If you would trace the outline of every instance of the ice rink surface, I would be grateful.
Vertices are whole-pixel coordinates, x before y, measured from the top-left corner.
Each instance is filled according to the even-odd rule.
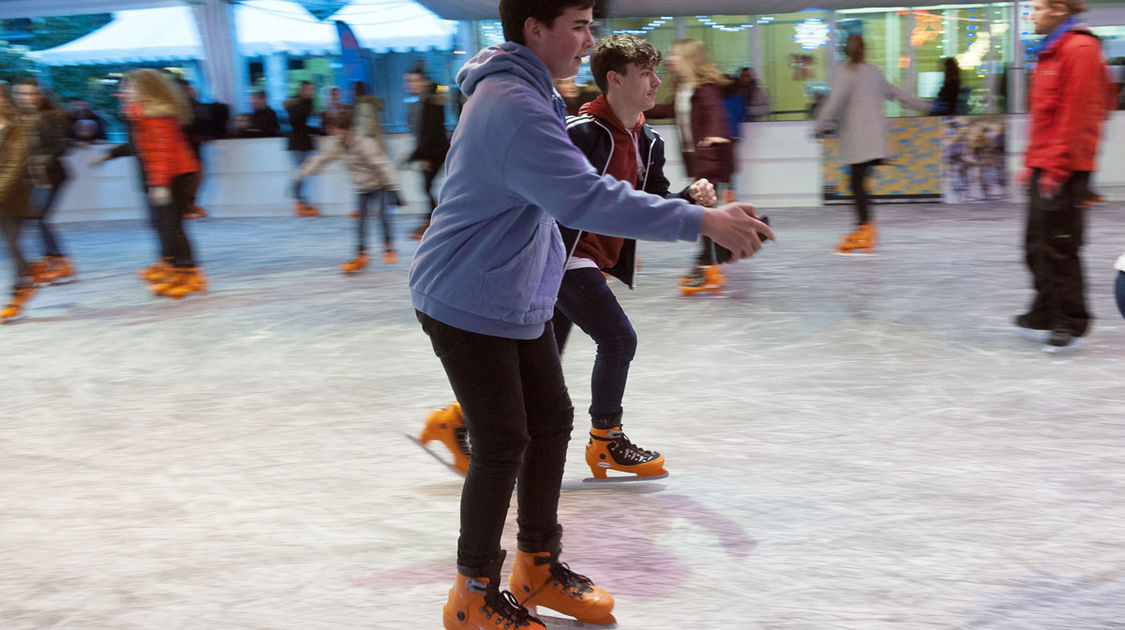
[[[643,269],[636,292],[613,284],[641,339],[625,400],[625,428],[636,443],[665,453],[670,478],[589,489],[583,455],[593,343],[576,330],[563,361],[577,414],[560,513],[565,528],[563,560],[613,593],[621,630],[1081,630],[1125,628],[1125,325],[1112,302],[1113,261],[1125,247],[1125,212],[1112,204],[1091,211],[1084,258],[1095,325],[1085,349],[1056,358],[1015,334],[1010,322],[1031,297],[1021,249],[1023,207],[1000,206],[882,206],[879,256],[847,259],[833,254],[833,244],[849,226],[850,207],[770,210],[779,238],[755,258],[727,269],[728,289],[722,298],[680,298],[675,283],[694,252],[693,244],[642,244]],[[454,575],[459,479],[411,442],[429,411],[451,401],[449,386],[410,308],[406,280],[414,242],[399,238],[404,260],[345,278],[335,268],[353,252],[350,219],[215,219],[188,225],[213,286],[210,294],[173,302],[151,297],[134,272],[153,259],[153,237],[140,221],[65,225],[61,233],[79,268],[79,283],[45,289],[32,300],[26,318],[0,328],[0,628],[106,630],[428,630],[440,628],[440,610]],[[504,545],[514,551],[514,509]],[[408,216],[395,228],[404,235],[417,220]]]

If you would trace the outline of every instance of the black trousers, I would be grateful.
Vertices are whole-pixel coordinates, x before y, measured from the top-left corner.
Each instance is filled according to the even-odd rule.
[[[18,288],[31,285],[30,267],[22,253],[20,246],[20,236],[25,218],[5,215],[0,215],[0,233],[2,233],[7,250],[12,262],[12,269],[14,277],[14,286]]]
[[[1075,172],[1054,198],[1040,197],[1038,184],[1043,172],[1036,168],[1030,180],[1029,193],[1030,199],[1025,236],[1025,261],[1032,275],[1035,296],[1027,314],[1033,327],[1068,332],[1076,337],[1087,333],[1092,318],[1086,307],[1084,279],[1080,253],[1084,232],[1084,203],[1090,172]]]
[[[557,513],[565,458],[573,423],[573,408],[565,385],[551,323],[547,322],[543,334],[531,341],[488,336],[455,328],[418,312],[418,318],[446,372],[455,395],[464,412],[472,456],[462,490],[458,552],[458,570],[469,576],[485,576],[501,552],[500,541],[514,486],[518,479],[518,545],[522,551],[556,551],[561,533]]]
[[[866,180],[871,168],[882,163],[881,158],[867,162],[850,165],[850,184],[854,197],[858,223],[865,224],[870,222],[869,199],[866,187]]]
[[[187,268],[196,266],[191,244],[183,228],[183,215],[190,209],[192,191],[195,184],[195,173],[187,173],[176,176],[172,181],[170,188],[172,202],[154,209],[159,219],[158,231],[161,238],[162,255],[172,258],[174,267]]]

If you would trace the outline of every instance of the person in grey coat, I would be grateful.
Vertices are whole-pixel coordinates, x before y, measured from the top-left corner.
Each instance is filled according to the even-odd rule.
[[[849,60],[837,70],[826,102],[817,109],[815,130],[819,137],[835,128],[839,138],[842,160],[850,166],[850,183],[854,195],[858,221],[858,230],[847,235],[838,247],[839,253],[873,253],[877,235],[875,224],[868,207],[868,196],[865,185],[867,175],[872,167],[881,163],[887,155],[887,134],[883,112],[883,101],[896,100],[917,111],[929,111],[932,106],[931,100],[914,98],[906,91],[889,83],[880,69],[865,62],[865,47],[863,37],[853,33],[848,38],[844,50]]]

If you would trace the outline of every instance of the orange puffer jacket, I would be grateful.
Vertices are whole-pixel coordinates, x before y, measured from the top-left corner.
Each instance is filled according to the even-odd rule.
[[[1032,82],[1030,98],[1031,130],[1025,161],[1026,167],[1043,169],[1055,181],[1066,181],[1074,171],[1096,171],[1095,161],[1102,124],[1108,115],[1106,95],[1109,89],[1107,70],[1099,42],[1084,25],[1076,25],[1041,52]]]
[[[174,178],[183,174],[200,172],[200,165],[186,140],[174,109],[157,106],[145,106],[141,104],[132,104],[126,108],[126,113],[132,124],[136,153],[144,171],[147,185],[154,187],[168,187]]]

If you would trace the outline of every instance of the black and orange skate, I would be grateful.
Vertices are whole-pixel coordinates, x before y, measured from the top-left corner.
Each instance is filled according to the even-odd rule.
[[[396,250],[392,247],[387,247],[384,251],[382,258],[383,264],[392,265],[398,263],[398,255]]]
[[[419,445],[442,463],[462,475],[467,474],[470,461],[470,451],[467,432],[462,411],[459,403],[455,402],[443,409],[432,412],[426,420],[426,425],[419,438],[407,436]],[[449,450],[453,457],[453,464],[448,463],[426,445],[435,440],[442,442]]]
[[[186,220],[192,220],[204,218],[210,214],[205,210],[197,205],[191,203],[190,209],[182,216]]]
[[[319,210],[315,207],[298,200],[295,206],[295,215],[298,217],[317,217],[321,216]]]
[[[430,223],[429,220],[425,221],[409,234],[410,238],[417,240],[421,239],[428,228],[429,228]]]
[[[19,316],[23,311],[26,304],[37,290],[32,284],[13,288],[12,296],[8,304],[0,310],[0,323],[5,323]]]
[[[44,260],[28,263],[28,272],[34,285],[43,286],[51,284],[54,278],[49,266],[48,261]]]
[[[155,296],[165,297],[175,300],[180,300],[192,293],[206,293],[208,286],[206,277],[200,268],[176,268],[167,276],[167,280],[153,286],[153,292]]]
[[[512,593],[498,590],[498,570],[503,558],[496,565],[495,575],[490,577],[471,577],[459,572],[443,609],[443,629],[448,630],[479,630],[483,629],[536,630],[547,630],[546,626],[519,603]]]
[[[693,296],[705,293],[709,293],[713,295],[721,295],[725,280],[719,265],[700,265],[693,270],[691,274],[681,279],[680,289],[683,296]]]
[[[594,477],[584,481],[593,482],[652,480],[668,477],[668,474],[664,467],[665,460],[663,455],[657,452],[644,449],[632,443],[619,426],[609,429],[592,428],[586,450],[586,461]],[[633,477],[611,477],[607,474],[609,470],[615,470],[634,475]]]
[[[64,256],[48,256],[46,260],[47,266],[46,274],[50,276],[50,284],[64,284],[76,281],[76,277],[77,273],[75,267],[68,257]]]
[[[345,274],[352,274],[358,272],[367,267],[369,260],[369,256],[366,250],[360,250],[357,255],[356,258],[340,265],[341,271]]]
[[[580,623],[605,626],[616,624],[612,612],[614,605],[613,597],[606,591],[594,585],[590,579],[574,572],[565,564],[559,562],[557,553],[547,552],[528,553],[521,550],[517,552],[513,565],[509,585],[521,605],[529,610],[531,614],[538,615],[537,608],[542,607],[572,617]]]
[[[165,258],[156,263],[137,272],[139,277],[152,284],[158,284],[165,281],[166,277],[172,272],[173,268],[171,259]]]
[[[874,223],[865,223],[859,225],[856,231],[845,235],[844,240],[839,243],[837,247],[837,253],[849,255],[858,254],[866,254],[870,255],[875,253],[875,246],[878,238],[877,229]]]

